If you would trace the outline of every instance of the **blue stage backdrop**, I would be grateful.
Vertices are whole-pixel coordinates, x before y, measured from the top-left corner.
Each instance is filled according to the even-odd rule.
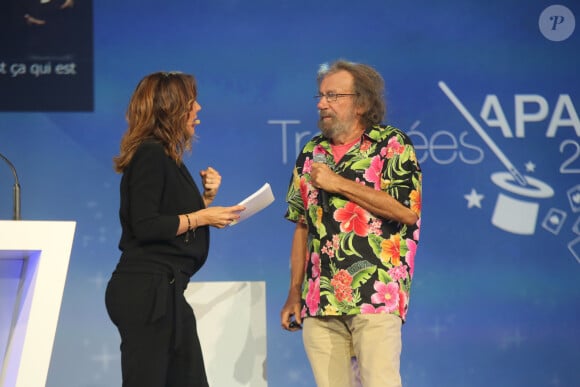
[[[270,207],[235,227],[212,231],[212,244],[208,264],[193,279],[197,281],[265,281],[267,306],[267,379],[272,387],[315,386],[299,333],[291,334],[280,329],[279,312],[287,293],[289,254],[293,225],[284,220],[284,198],[293,162],[302,144],[317,131],[315,75],[319,64],[339,58],[371,64],[383,74],[387,86],[388,122],[407,131],[415,143],[424,173],[423,219],[408,320],[403,329],[402,376],[406,387],[486,387],[490,386],[569,387],[580,384],[580,86],[580,3],[570,0],[407,1],[234,1],[102,1],[92,2],[94,51],[94,110],[82,108],[15,112],[0,106],[0,151],[12,160],[19,173],[22,190],[22,218],[29,220],[76,220],[77,227],[47,387],[107,387],[120,385],[119,338],[104,309],[105,284],[118,258],[118,178],[111,165],[125,127],[124,112],[133,89],[143,75],[157,70],[193,72],[198,78],[201,125],[196,129],[199,138],[186,162],[193,174],[209,165],[221,171],[223,182],[216,205],[233,205],[268,181],[277,199]],[[12,174],[0,165],[0,218],[11,219]],[[55,86],[46,98],[74,101],[86,95]],[[35,97],[15,84],[0,93],[22,100]]]

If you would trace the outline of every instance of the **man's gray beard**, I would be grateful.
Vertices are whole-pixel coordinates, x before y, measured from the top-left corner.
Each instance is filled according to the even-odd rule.
[[[319,120],[318,122],[318,126],[322,134],[328,139],[332,139],[341,134],[348,132],[348,129],[345,123],[336,122],[331,123],[328,127],[324,125],[323,121]]]

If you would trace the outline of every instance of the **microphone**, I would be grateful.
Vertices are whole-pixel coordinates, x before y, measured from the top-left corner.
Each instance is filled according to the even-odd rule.
[[[14,166],[10,161],[10,160],[0,153],[0,157],[9,165],[14,176],[14,181],[15,179],[13,190],[13,220],[21,220],[20,207],[20,186],[18,176],[16,170]]]
[[[322,204],[323,212],[329,212],[330,210],[329,205],[328,194],[325,190],[319,189],[320,197]],[[326,158],[324,154],[320,153],[319,153],[313,156],[313,162],[326,164]]]

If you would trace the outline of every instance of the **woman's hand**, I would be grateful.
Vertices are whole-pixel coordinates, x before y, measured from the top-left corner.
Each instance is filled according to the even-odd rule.
[[[200,174],[204,191],[203,192],[203,199],[206,207],[212,203],[216,196],[219,188],[221,184],[221,176],[218,171],[212,168],[213,167],[209,167],[205,170],[200,171]]]
[[[195,212],[195,215],[197,215],[198,225],[207,225],[219,228],[224,228],[240,218],[240,213],[246,208],[242,205],[234,205],[236,206],[224,207],[217,206],[213,207],[209,207]]]

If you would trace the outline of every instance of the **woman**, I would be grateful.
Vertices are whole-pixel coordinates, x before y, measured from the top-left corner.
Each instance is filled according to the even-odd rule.
[[[120,218],[122,233],[119,245],[122,254],[108,284],[105,298],[108,314],[120,332],[123,387],[204,387],[208,386],[194,314],[183,294],[191,276],[201,268],[207,258],[209,245],[209,226],[223,228],[238,218],[244,206],[209,207],[216,195],[222,179],[217,171],[210,167],[200,172],[203,188],[202,195],[182,159],[184,152],[190,150],[201,107],[197,100],[196,82],[192,74],[157,72],[143,78],[132,95],[127,112],[128,129],[122,138],[119,155],[113,159],[116,171],[123,174],[120,186]]]

